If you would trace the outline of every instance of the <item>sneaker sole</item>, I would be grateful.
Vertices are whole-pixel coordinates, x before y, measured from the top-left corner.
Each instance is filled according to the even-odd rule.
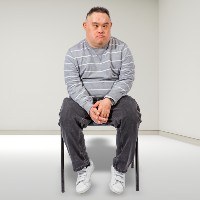
[[[120,192],[119,192],[113,189],[111,185],[112,184],[109,184],[110,190],[115,193],[118,194],[124,193],[122,192],[124,191]]]
[[[89,187],[82,191],[75,191],[79,194],[82,194],[88,191],[91,187],[91,182],[89,186]]]

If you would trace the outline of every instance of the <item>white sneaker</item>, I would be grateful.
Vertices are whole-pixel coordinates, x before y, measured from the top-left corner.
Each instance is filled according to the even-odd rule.
[[[90,166],[86,167],[88,168],[85,167],[81,170],[77,172],[78,174],[77,180],[76,183],[76,192],[79,193],[83,193],[87,191],[91,187],[91,183],[90,179],[91,175],[94,170],[94,165],[92,161],[90,159]]]
[[[125,187],[125,173],[118,172],[112,165],[111,168],[111,181],[109,185],[112,192],[119,194],[120,194],[124,191]]]

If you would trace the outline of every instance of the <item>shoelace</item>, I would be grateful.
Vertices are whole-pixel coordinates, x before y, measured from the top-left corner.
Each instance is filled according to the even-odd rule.
[[[78,184],[83,181],[85,180],[86,174],[86,168],[81,169],[83,170],[78,171],[78,177],[76,185],[77,184]]]
[[[116,183],[117,181],[120,182],[124,187],[125,180],[124,176],[125,178],[125,174],[120,172],[116,171],[115,175]]]

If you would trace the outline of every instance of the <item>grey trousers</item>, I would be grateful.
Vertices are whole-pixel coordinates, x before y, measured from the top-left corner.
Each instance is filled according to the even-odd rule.
[[[113,126],[117,129],[116,140],[116,155],[113,159],[113,167],[118,171],[123,173],[127,172],[129,166],[134,158],[136,140],[138,135],[138,129],[141,122],[141,116],[140,109],[136,101],[130,96],[126,95],[121,98],[117,103],[111,107],[110,115],[107,124]],[[72,162],[73,170],[78,171],[89,165],[89,158],[86,149],[83,131],[83,128],[86,128],[92,121],[89,115],[80,105],[70,98],[65,98],[61,107],[59,115],[60,115],[60,119],[58,124],[60,125],[63,138]]]

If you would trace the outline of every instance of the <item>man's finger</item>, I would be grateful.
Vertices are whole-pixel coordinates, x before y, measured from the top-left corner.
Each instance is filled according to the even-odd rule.
[[[110,111],[109,113],[108,109],[104,110],[103,109],[100,116],[106,118],[108,118]]]
[[[99,119],[100,121],[106,123],[108,120],[108,118],[105,118],[100,116]]]
[[[100,104],[100,101],[98,101],[91,107],[95,108],[99,106],[98,105]]]
[[[99,116],[100,114],[100,113],[96,108],[92,108],[94,109],[92,110],[95,115]]]

